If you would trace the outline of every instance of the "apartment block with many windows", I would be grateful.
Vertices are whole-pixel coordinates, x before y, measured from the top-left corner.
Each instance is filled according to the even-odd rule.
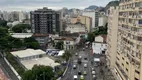
[[[120,0],[119,9],[118,27],[117,40],[117,52],[116,56],[115,69],[116,73],[119,77],[120,79],[118,80],[142,80],[142,47],[142,0]]]
[[[108,20],[108,27],[107,42],[107,52],[106,50],[107,62],[108,62],[107,65],[110,66],[111,70],[114,70],[115,60],[116,62],[116,57],[117,43],[117,38],[118,24],[118,7],[110,7],[108,11],[107,10]]]
[[[39,33],[43,34],[52,33],[59,33],[60,31],[60,16],[59,12],[49,9],[45,7],[43,9],[39,9],[31,12],[31,17],[32,31],[34,33]]]

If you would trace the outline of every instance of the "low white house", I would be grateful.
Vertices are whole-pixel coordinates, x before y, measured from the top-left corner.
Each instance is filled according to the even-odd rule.
[[[63,48],[66,50],[74,50],[75,48],[76,42],[73,38],[67,37],[57,37],[59,38],[55,38],[54,42],[56,43],[62,41],[63,41]]]
[[[99,43],[92,43],[92,50],[93,54],[102,54],[102,51],[105,51],[106,49],[107,44]]]
[[[41,65],[50,66],[54,68],[56,66],[61,65],[59,63],[55,63],[55,61],[50,58],[46,56],[46,52],[43,51],[39,49],[37,50],[31,49],[27,49],[25,50],[15,51],[11,52],[12,55],[16,57],[19,61],[25,68],[25,69],[29,69],[27,70],[32,69],[33,66],[36,65]]]
[[[103,43],[107,43],[106,42],[107,35],[100,35],[95,37],[95,42]]]

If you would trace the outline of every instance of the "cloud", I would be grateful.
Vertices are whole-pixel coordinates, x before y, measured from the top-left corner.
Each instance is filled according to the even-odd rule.
[[[25,10],[27,11],[43,7],[48,7],[54,9],[59,9],[63,7],[72,8],[82,8],[92,5],[104,6],[110,1],[112,0],[0,0],[0,9],[3,10]]]

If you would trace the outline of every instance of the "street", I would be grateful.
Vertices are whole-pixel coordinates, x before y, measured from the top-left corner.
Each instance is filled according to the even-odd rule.
[[[74,75],[77,75],[78,77],[78,79],[76,80],[82,80],[80,79],[80,75],[78,75],[78,73],[80,70],[83,76],[84,76],[84,80],[115,80],[114,77],[113,77],[111,72],[109,71],[108,70],[105,66],[105,64],[96,66],[93,65],[95,65],[94,58],[95,56],[96,58],[105,57],[101,55],[92,55],[91,50],[87,49],[86,48],[83,52],[83,49],[81,49],[77,51],[78,55],[78,56],[76,56],[74,55],[71,60],[69,67],[65,75],[61,80],[74,80]],[[96,79],[93,79],[92,74],[92,68],[94,68],[96,73]],[[80,64],[79,65],[77,61],[79,56],[83,57],[82,58],[81,61],[83,62]],[[87,75],[83,75],[83,72],[86,71]],[[76,69],[73,69],[73,65],[76,65]],[[85,69],[84,64],[87,64],[87,66]],[[86,58],[87,58],[87,60],[83,59]],[[106,63],[105,61],[104,63]],[[94,63],[91,63],[92,62]]]
[[[66,74],[62,79],[63,80],[75,80],[73,79],[74,75],[78,75],[78,79],[79,80],[80,78],[80,76],[78,74],[78,71],[82,71],[81,72],[83,76],[83,72],[86,71],[87,75],[84,75],[84,79],[87,80],[92,80],[91,69],[92,67],[90,59],[91,61],[90,57],[91,59],[90,54],[91,56],[90,51],[91,50],[86,49],[84,52],[82,49],[77,52],[78,54],[78,56],[75,56],[75,55],[72,57],[70,65],[68,70]],[[82,58],[81,62],[82,60],[82,62],[83,63],[79,64],[77,62],[79,56],[83,57]],[[76,69],[73,69],[73,65],[76,65]],[[85,69],[84,64],[87,64],[87,66]],[[87,58],[87,60],[83,59],[86,58]]]

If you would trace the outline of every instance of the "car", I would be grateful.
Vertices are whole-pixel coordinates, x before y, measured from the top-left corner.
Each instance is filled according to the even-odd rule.
[[[93,79],[96,79],[96,75],[92,75]]]
[[[80,77],[80,80],[84,80],[84,76],[82,74]]]
[[[87,66],[87,64],[84,64],[85,69]]]
[[[92,71],[92,75],[95,75],[97,73],[94,71]]]
[[[85,49],[86,48],[83,48],[83,52]]]
[[[81,75],[82,74],[81,71],[78,71],[78,75]]]
[[[92,68],[92,72],[93,71],[96,69]]]
[[[98,64],[96,63],[94,63],[94,67],[98,67]]]
[[[76,69],[76,65],[73,65],[73,69]]]
[[[78,56],[78,53],[76,53],[75,56]]]
[[[86,56],[84,59],[87,60]]]
[[[82,59],[82,56],[79,56],[79,59]]]
[[[79,79],[78,78],[77,74],[76,76],[75,74],[73,78],[75,79],[73,80],[75,80]]]
[[[87,75],[87,72],[85,71],[82,73],[85,75]]]

